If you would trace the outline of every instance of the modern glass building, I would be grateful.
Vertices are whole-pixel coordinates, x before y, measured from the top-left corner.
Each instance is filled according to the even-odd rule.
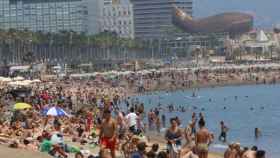
[[[193,1],[191,0],[132,0],[133,5],[134,21],[134,25],[135,37],[138,38],[156,38],[164,34],[169,29],[173,26],[172,21],[172,17],[173,5],[175,5],[180,8],[186,12],[190,15],[192,15],[192,11]]]
[[[26,29],[33,31],[53,32],[57,32],[63,30],[73,31],[80,32],[86,30],[84,23],[86,21],[85,18],[87,14],[87,9],[85,9],[85,5],[83,4],[83,0],[0,0],[0,29],[9,29],[11,28],[23,30]]]

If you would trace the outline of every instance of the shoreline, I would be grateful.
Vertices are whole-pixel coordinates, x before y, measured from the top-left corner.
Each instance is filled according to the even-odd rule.
[[[184,88],[178,88],[178,87],[174,89],[175,88],[163,88],[155,89],[143,92],[132,92],[131,95],[126,96],[129,97],[134,97],[146,95],[150,95],[154,93],[161,92],[169,92],[184,91],[188,91],[196,89],[210,89],[214,88],[231,87],[247,86],[262,85],[276,85],[280,84],[280,79],[273,83],[274,84],[266,83],[267,84],[261,83],[257,83],[253,81],[249,82],[236,82],[226,83],[220,84],[222,83],[210,84],[206,84],[194,87],[195,86]]]

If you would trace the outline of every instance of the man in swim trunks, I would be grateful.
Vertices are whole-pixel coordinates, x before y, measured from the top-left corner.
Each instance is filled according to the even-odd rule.
[[[117,140],[117,125],[115,121],[111,116],[111,112],[109,110],[105,110],[104,113],[104,119],[101,125],[100,137],[100,141],[101,147],[100,149],[102,153],[105,149],[110,149],[112,158],[115,158],[116,138]]]
[[[199,157],[200,158],[207,158],[208,156],[208,147],[211,142],[213,137],[212,136],[208,130],[205,126],[205,122],[204,119],[201,119],[199,122],[199,128],[200,128],[198,132],[196,133],[195,140],[196,148],[196,152]]]

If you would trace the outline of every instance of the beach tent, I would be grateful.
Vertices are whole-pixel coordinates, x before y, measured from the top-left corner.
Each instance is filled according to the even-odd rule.
[[[12,82],[9,82],[8,85],[11,86],[29,86],[30,84],[30,82],[26,81],[28,82],[20,81],[16,81]]]
[[[48,110],[46,113],[46,115],[51,116],[70,116],[61,108],[57,107],[53,107],[49,109]]]
[[[27,65],[25,66],[14,66],[10,67],[10,73],[12,73],[16,71],[24,72],[28,72],[31,66]]]
[[[14,106],[14,110],[16,110],[29,109],[33,107],[29,104],[25,103],[16,103]]]
[[[0,81],[3,82],[11,82],[13,80],[10,78],[1,77]]]
[[[38,79],[35,79],[31,81],[34,83],[40,83],[42,81]]]
[[[18,76],[12,79],[15,81],[20,81],[24,80],[24,78],[20,76]]]

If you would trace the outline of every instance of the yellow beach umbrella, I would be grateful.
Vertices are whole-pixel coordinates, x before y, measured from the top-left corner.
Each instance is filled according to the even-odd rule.
[[[25,103],[17,103],[14,105],[14,109],[17,110],[28,109],[33,107],[29,104]]]

